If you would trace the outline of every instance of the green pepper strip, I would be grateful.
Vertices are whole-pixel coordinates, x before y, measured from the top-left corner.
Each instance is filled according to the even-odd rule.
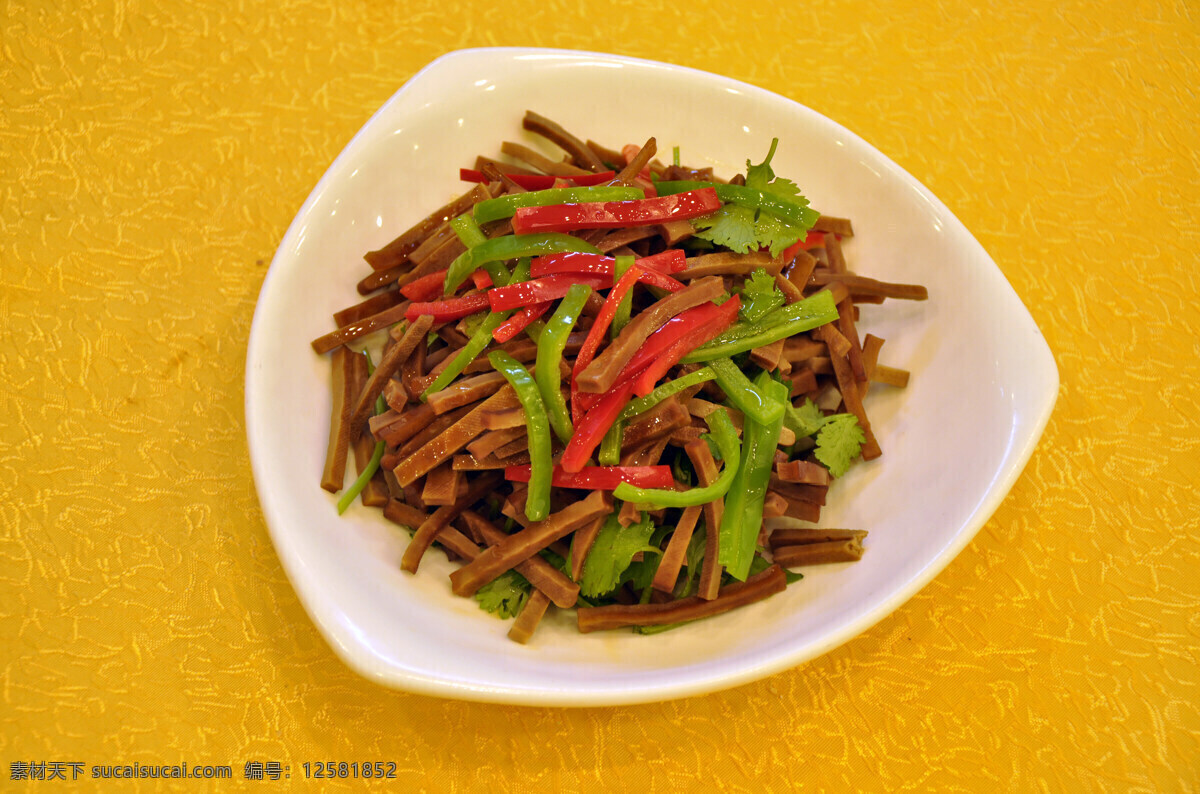
[[[367,465],[347,491],[342,495],[337,504],[338,515],[342,515],[352,502],[356,499],[378,470],[384,453],[385,445],[384,441],[377,441],[372,456]],[[376,414],[383,413],[385,409],[385,402],[382,394],[376,398],[375,409]],[[368,350],[363,350],[363,355],[366,356],[368,377],[374,372],[374,366]]]
[[[514,390],[525,412],[531,470],[524,513],[531,522],[543,521],[549,512],[553,463],[551,455],[550,434],[546,410],[534,379],[524,367],[506,352],[498,350],[489,354],[488,358],[494,368],[503,375]]]
[[[468,248],[472,248],[487,240],[486,236],[470,213],[465,213],[452,220],[450,224],[461,242]]]
[[[715,374],[717,382],[733,404],[747,416],[760,424],[770,424],[783,416],[783,405],[771,400],[744,375],[739,367],[728,358],[714,359],[709,366]]]
[[[718,561],[733,578],[742,581],[746,579],[754,556],[756,543],[761,527],[766,490],[770,480],[774,455],[783,423],[783,411],[779,410],[776,420],[769,423],[760,423],[747,415],[744,423],[741,465],[725,505],[720,530]],[[787,387],[773,380],[765,372],[759,377],[757,386],[766,391],[772,401],[779,405],[788,398]]]
[[[450,225],[462,243],[466,248],[471,249],[483,243],[488,239],[469,212],[461,215],[452,220]],[[488,274],[495,286],[506,286],[511,279],[511,275],[505,266],[499,261],[487,261],[480,265]]]
[[[423,402],[431,395],[445,388],[467,368],[492,341],[492,333],[512,314],[512,310],[495,313],[489,313],[478,326],[466,344],[449,364],[421,394],[420,398]],[[526,257],[519,261],[512,274],[514,280],[526,280],[529,276],[530,262]]]
[[[697,487],[682,491],[637,488],[627,483],[620,483],[613,492],[615,498],[641,505],[648,505],[655,509],[674,507],[682,507],[702,505],[724,496],[729,492],[737,477],[740,467],[741,447],[736,430],[725,410],[714,410],[705,419],[726,464],[717,479],[710,486]]]
[[[624,426],[624,422],[619,416],[606,433],[601,442],[598,454],[598,464],[606,466],[612,466],[619,465]]]
[[[577,238],[560,233],[508,235],[489,239],[459,255],[449,266],[444,284],[444,294],[451,295],[475,270],[492,262],[499,262],[520,257],[529,257],[556,253],[575,252],[601,253],[598,248]]]
[[[475,220],[480,224],[511,217],[518,208],[574,203],[634,200],[645,198],[644,191],[638,188],[622,186],[591,186],[589,187],[555,188],[507,195],[482,201],[475,205],[473,212]]]
[[[809,207],[806,199],[797,199],[760,191],[740,185],[719,184],[700,181],[682,180],[680,181],[661,181],[654,184],[659,195],[669,195],[703,188],[712,187],[722,201],[765,211],[792,225],[806,231],[814,225],[819,217],[819,213]]]
[[[681,359],[681,363],[694,363],[724,358],[754,349],[837,320],[838,313],[829,291],[824,290],[793,304],[776,309],[757,323],[737,323],[703,347],[695,349]]]
[[[645,396],[632,400],[618,417],[619,420],[628,419],[648,410],[664,400],[690,387],[717,378],[715,373],[709,366],[662,384]]]
[[[629,290],[618,305],[610,325],[610,338],[615,339],[631,318],[632,306],[632,290]],[[622,255],[615,258],[613,281],[614,286],[634,263],[635,258],[627,255]]]
[[[536,367],[535,378],[547,411],[552,428],[561,441],[565,443],[569,441],[574,432],[567,406],[561,391],[560,365],[568,339],[592,290],[587,284],[573,284],[568,291],[547,323],[537,342]]]

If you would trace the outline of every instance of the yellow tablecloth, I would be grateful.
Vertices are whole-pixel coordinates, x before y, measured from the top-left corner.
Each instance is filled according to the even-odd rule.
[[[318,0],[309,3],[81,2],[75,10],[16,0],[0,22],[0,318],[0,632],[0,780],[14,789],[23,763],[83,762],[82,786],[94,764],[231,764],[235,783],[263,789],[302,784],[304,762],[394,760],[400,790],[778,790],[801,784],[833,790],[1193,791],[1200,783],[1200,632],[1197,363],[1200,15],[1193,3],[613,3],[585,16],[575,4],[521,0],[455,10],[451,3]],[[992,254],[1044,331],[1062,372],[1058,407],[1024,475],[982,533],[929,587],[861,637],[802,667],[732,691],[666,704],[570,711],[464,704],[384,690],[359,678],[337,660],[303,612],[278,563],[258,509],[243,436],[244,349],[258,291],[278,241],[315,181],[367,117],[426,62],[451,49],[499,44],[601,49],[717,71],[802,101],[866,137],[940,196]],[[246,761],[280,762],[291,781],[245,783]]]

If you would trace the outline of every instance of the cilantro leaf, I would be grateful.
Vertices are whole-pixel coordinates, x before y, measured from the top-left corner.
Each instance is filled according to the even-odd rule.
[[[826,422],[826,418],[819,407],[810,399],[806,398],[804,404],[797,408],[789,402],[785,404],[785,415],[784,419],[785,425],[795,433],[798,438],[810,436],[817,432]]]
[[[755,222],[756,210],[732,204],[726,204],[713,213],[691,220],[698,238],[705,239],[739,253],[746,253],[757,245]]]
[[[759,212],[755,224],[755,233],[760,246],[769,248],[772,257],[777,257],[788,247],[807,234],[807,233],[766,212]]]
[[[786,584],[789,584],[802,580],[804,577],[802,573],[792,571],[785,568],[784,572]]]
[[[745,183],[746,187],[756,190],[763,191],[768,190],[770,184],[775,178],[774,172],[770,165],[778,144],[778,138],[773,138],[768,154],[762,163],[757,165],[752,165],[749,159],[746,160],[747,168]]]
[[[524,605],[529,596],[531,585],[521,574],[513,570],[509,570],[490,582],[484,585],[475,593],[474,598],[482,609],[501,618],[515,617]]]
[[[640,551],[659,551],[648,543],[655,530],[653,522],[643,514],[642,520],[627,527],[622,527],[615,512],[605,522],[597,536],[586,558],[580,582],[581,593],[587,597],[595,597],[611,592],[620,584],[623,574],[630,565],[635,554]]]
[[[807,229],[796,227],[769,213],[734,204],[727,204],[714,213],[692,220],[693,226],[697,229],[696,236],[742,254],[756,248],[769,248],[771,256],[775,257],[807,233]],[[745,186],[751,189],[784,197],[808,207],[808,202],[799,192],[798,186],[789,179],[777,177],[770,165],[778,144],[778,138],[774,138],[764,162],[754,166],[748,158]]]
[[[741,301],[739,312],[742,319],[748,322],[757,322],[770,312],[784,304],[785,298],[775,285],[775,280],[762,268],[758,268],[745,281],[740,291]]]
[[[839,477],[845,474],[851,463],[860,453],[861,447],[865,440],[865,435],[855,416],[847,413],[830,416],[825,421],[816,438],[817,444],[814,454],[818,461],[825,465],[834,477]]]

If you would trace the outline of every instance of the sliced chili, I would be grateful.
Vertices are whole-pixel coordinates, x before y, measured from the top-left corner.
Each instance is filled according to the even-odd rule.
[[[603,276],[574,274],[562,274],[533,280],[520,282],[488,290],[487,298],[493,311],[503,311],[559,299],[565,296],[573,284],[585,284],[596,288],[608,286],[609,279]]]
[[[516,312],[506,321],[497,327],[493,334],[493,339],[498,343],[508,342],[519,333],[527,328],[539,319],[552,305],[551,300],[526,306]]]
[[[513,216],[513,229],[516,234],[562,232],[586,229],[628,227],[663,223],[671,220],[688,219],[715,212],[722,204],[714,189],[706,188],[653,198],[573,204],[562,204],[518,209]]]
[[[560,465],[554,468],[552,478],[552,487],[575,488],[593,490],[613,490],[623,483],[639,488],[670,488],[674,483],[670,465],[652,465],[650,466],[586,466],[577,472],[567,472]],[[506,479],[515,482],[528,482],[531,475],[531,467],[527,465],[506,467],[504,471]]]
[[[422,315],[432,315],[435,323],[447,322],[460,319],[474,313],[489,309],[488,295],[484,293],[474,293],[461,297],[439,301],[423,302],[413,302],[406,311],[405,318],[411,321]]]
[[[556,177],[552,175],[504,173],[503,174],[527,190],[538,190],[550,188],[554,186],[556,179],[565,179],[569,182],[579,186],[601,185],[611,181],[616,173],[610,169],[602,172],[561,177]],[[474,169],[460,168],[460,181],[479,183],[488,181],[482,172]]]

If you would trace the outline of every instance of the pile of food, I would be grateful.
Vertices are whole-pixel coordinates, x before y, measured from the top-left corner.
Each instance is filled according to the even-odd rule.
[[[862,529],[764,528],[766,518],[784,517],[817,523],[829,486],[856,461],[881,455],[862,401],[872,383],[903,387],[909,374],[877,362],[883,339],[858,332],[859,305],[928,297],[921,286],[881,282],[849,271],[841,247],[853,234],[850,222],[814,212],[794,183],[773,173],[774,141],[763,162],[726,181],[704,169],[657,161],[655,139],[617,151],[577,138],[552,121],[529,111],[523,125],[567,152],[559,161],[512,142],[500,148],[515,164],[481,156],[459,176],[474,187],[365,258],[373,270],[357,286],[366,299],[333,315],[338,329],[313,341],[313,349],[333,360],[333,412],[322,488],[344,491],[347,458],[353,455],[359,475],[337,503],[341,513],[357,498],[413,533],[400,564],[412,574],[434,543],[461,566],[450,575],[451,590],[502,617],[516,617],[508,636],[527,642],[549,607],[575,608],[580,632],[628,627],[647,634],[755,602],[782,591],[804,566],[859,560],[864,550]]]

